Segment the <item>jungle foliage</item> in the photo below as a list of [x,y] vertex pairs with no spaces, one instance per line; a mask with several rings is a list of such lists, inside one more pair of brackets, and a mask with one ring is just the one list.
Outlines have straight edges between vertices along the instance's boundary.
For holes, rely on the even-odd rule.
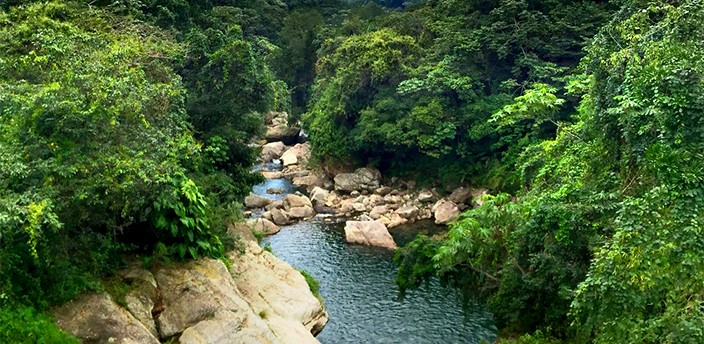
[[225,225],[258,177],[249,172],[257,154],[247,143],[263,131],[263,114],[271,110],[288,111],[307,128],[319,162],[378,166],[386,175],[410,176],[442,188],[468,183],[492,189],[481,205],[462,214],[445,236],[420,237],[396,253],[401,288],[411,288],[436,275],[487,304],[508,343],[704,343],[704,241],[702,234],[704,183],[704,3],[694,0],[427,0],[423,1],[253,0],[52,1],[8,0],[0,2],[0,321],[0,341],[29,338],[39,342],[70,342],[41,311],[69,300],[85,290],[102,290],[101,279],[122,267],[127,256],[150,255],[180,259],[221,255],[228,245]]
[[[496,111],[526,91],[540,84],[553,85],[535,91],[564,95],[569,75],[574,73],[587,41],[613,13],[614,5],[603,1],[437,1],[429,0],[401,11],[388,10],[373,4],[352,9],[318,35],[319,57],[307,111],[302,118],[310,130],[314,151],[324,160],[355,160],[360,164],[372,163],[393,174],[419,175],[441,180],[443,184],[466,180],[496,188],[515,190],[520,186],[516,165],[518,156],[525,147],[554,136],[559,121],[570,121],[570,114],[579,99],[563,96],[566,105],[552,109],[550,121],[516,117],[510,124],[490,120]],[[535,99],[546,100],[537,93]]]
[[[702,44],[704,5],[699,1],[628,1],[594,37],[581,64],[581,73],[566,96],[581,96],[571,124],[559,123],[556,138],[533,143],[520,151],[517,162],[522,188],[513,197],[505,193],[485,197],[483,206],[464,213],[451,227],[447,238],[420,238],[396,254],[400,267],[399,283],[403,288],[416,285],[437,272],[443,279],[486,301],[505,333],[539,333],[577,343],[698,343],[703,341],[704,302],[702,264],[704,244],[701,237],[703,188],[704,80]],[[543,86],[529,90],[493,115],[498,122],[529,117],[536,121],[554,111],[548,108],[534,113],[526,99],[537,95],[544,104],[555,104],[555,97],[538,92]]]
[[[123,266],[127,257],[150,254],[159,247],[159,254],[182,259],[204,256],[221,257],[229,241],[224,235],[227,220],[238,215],[238,204],[260,177],[250,172],[257,152],[246,144],[263,129],[263,113],[287,103],[287,90],[274,77],[266,61],[273,48],[266,35],[277,28],[277,14],[257,2],[237,8],[237,2],[143,2],[13,1],[0,5],[0,311],[4,314],[33,307],[39,310],[65,302],[84,291],[101,289],[101,279]],[[36,316],[31,311],[25,311],[27,320]]]

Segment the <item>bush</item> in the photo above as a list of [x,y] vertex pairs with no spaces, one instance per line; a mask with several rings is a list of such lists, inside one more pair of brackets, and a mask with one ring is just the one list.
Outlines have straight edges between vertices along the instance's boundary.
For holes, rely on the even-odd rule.
[[38,312],[33,307],[24,307],[16,308],[12,307],[0,306],[0,342],[5,343],[50,344],[79,344],[77,339],[61,331],[55,323],[48,317]]

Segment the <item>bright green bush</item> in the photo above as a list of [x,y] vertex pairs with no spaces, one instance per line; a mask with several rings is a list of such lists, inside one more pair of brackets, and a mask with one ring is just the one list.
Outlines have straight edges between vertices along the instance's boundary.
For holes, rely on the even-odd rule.
[[61,331],[51,319],[30,307],[14,308],[10,307],[0,306],[0,342],[6,343],[49,344],[76,344],[80,342],[77,339]]

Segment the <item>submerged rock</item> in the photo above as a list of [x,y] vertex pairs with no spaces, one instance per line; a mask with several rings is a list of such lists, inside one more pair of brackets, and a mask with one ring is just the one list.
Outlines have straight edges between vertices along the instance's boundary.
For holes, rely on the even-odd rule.
[[282,179],[283,177],[283,173],[281,172],[276,171],[272,172],[264,171],[265,172],[261,172],[261,173],[265,179]]
[[383,223],[379,221],[346,221],[345,230],[346,241],[349,243],[373,246],[377,246],[396,250],[397,246],[394,240]]

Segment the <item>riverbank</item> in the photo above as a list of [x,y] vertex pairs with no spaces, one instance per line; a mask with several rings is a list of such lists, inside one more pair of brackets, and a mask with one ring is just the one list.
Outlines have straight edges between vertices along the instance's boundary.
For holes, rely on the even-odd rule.
[[178,264],[159,264],[147,270],[138,263],[114,277],[107,292],[85,294],[54,310],[58,326],[83,342],[116,343],[156,343],[173,340],[183,344],[268,343],[318,343],[314,336],[322,330],[329,318],[321,301],[313,295],[303,275],[285,262],[260,247],[248,227],[239,224],[230,226],[229,234],[239,238],[243,244],[242,251],[230,251],[223,260],[205,258]]

